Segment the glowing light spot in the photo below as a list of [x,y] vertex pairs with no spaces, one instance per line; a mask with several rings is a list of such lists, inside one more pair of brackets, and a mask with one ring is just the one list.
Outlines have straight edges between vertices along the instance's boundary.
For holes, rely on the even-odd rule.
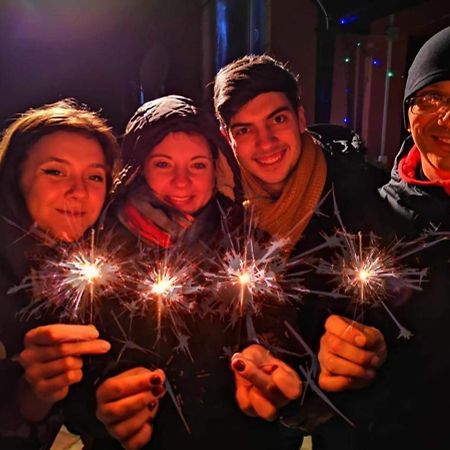
[[90,263],[85,263],[80,266],[80,274],[83,279],[89,283],[94,283],[101,275],[101,271],[98,265]]
[[238,277],[240,283],[244,285],[249,283],[251,281],[251,277],[249,273],[247,272],[242,272]]
[[169,293],[173,286],[172,280],[169,278],[163,278],[157,281],[154,285],[153,283],[152,290],[151,288],[152,293],[159,295],[165,295]]
[[358,275],[359,280],[363,282],[367,281],[371,276],[370,272],[364,269],[360,269],[362,270],[359,270]]

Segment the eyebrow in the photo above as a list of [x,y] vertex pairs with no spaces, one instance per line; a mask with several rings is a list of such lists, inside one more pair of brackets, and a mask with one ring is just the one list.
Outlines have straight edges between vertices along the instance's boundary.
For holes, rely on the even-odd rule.
[[[282,112],[292,112],[292,110],[288,105],[284,105],[277,108],[268,114],[268,115],[263,119],[266,120],[270,119]],[[233,124],[232,124],[230,128],[232,131],[234,128],[241,127],[251,125],[251,122],[237,122]]]
[[[66,165],[70,165],[72,164],[68,161],[64,159],[52,156],[39,163],[42,164],[44,164],[50,162],[57,162]],[[101,168],[106,170],[106,165],[101,163],[95,163],[88,165],[88,167],[97,168]]]
[[[163,157],[168,159],[173,160],[173,158],[167,155],[163,154],[152,154],[151,153],[150,158],[161,157]],[[193,157],[192,156],[191,160],[199,159],[203,159],[212,160],[212,157],[207,156],[203,155],[198,155]]]

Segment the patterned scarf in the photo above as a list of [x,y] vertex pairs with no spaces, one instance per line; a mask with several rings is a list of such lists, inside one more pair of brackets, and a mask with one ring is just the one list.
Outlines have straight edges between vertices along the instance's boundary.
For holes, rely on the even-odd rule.
[[281,196],[275,199],[265,190],[260,181],[245,169],[241,168],[245,194],[256,215],[258,227],[274,236],[290,239],[292,249],[297,243],[310,220],[320,199],[325,184],[327,171],[326,161],[319,144],[306,131],[302,136],[302,148],[298,163],[283,189]]
[[182,213],[158,200],[148,187],[146,182],[137,183],[137,187],[131,190],[125,202],[120,208],[118,213],[118,217],[122,224],[134,234],[140,238],[145,242],[156,245],[163,248],[170,248],[184,232],[192,225],[194,218],[187,214]]

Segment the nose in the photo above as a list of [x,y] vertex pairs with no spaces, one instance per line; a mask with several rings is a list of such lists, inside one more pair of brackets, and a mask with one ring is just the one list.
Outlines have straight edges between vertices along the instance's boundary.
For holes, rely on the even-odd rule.
[[87,187],[85,181],[82,177],[76,176],[75,176],[70,179],[70,183],[67,191],[67,195],[71,198],[76,199],[83,199],[87,198],[88,194],[88,192]]
[[270,126],[261,126],[257,131],[257,144],[259,148],[264,149],[271,149],[276,141],[276,136],[273,132]]
[[179,188],[183,188],[190,184],[191,182],[190,175],[189,177],[189,172],[184,168],[180,168],[175,171],[173,177],[172,182],[175,186]]

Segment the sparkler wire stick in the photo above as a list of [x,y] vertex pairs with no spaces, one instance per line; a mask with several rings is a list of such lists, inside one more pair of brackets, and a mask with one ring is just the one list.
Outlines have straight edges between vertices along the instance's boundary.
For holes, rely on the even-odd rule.
[[284,321],[284,324],[288,330],[301,345],[307,353],[311,359],[312,366],[307,370],[300,365],[298,366],[301,372],[306,380],[306,385],[310,387],[313,391],[317,395],[328,405],[342,418],[349,424],[353,427],[356,425],[332,403],[326,395],[319,387],[314,380],[319,372],[319,367],[316,355],[296,330],[286,321]]

